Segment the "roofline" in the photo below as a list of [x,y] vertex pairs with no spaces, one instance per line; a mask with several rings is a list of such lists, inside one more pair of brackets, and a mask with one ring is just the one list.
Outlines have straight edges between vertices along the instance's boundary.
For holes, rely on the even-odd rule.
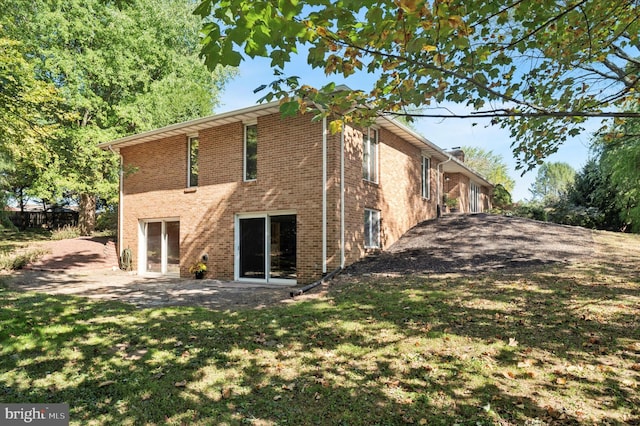
[[468,173],[473,175],[477,178],[482,181],[482,183],[493,188],[494,185],[478,172],[470,168],[469,166],[435,144],[425,137],[403,123],[388,115],[380,115],[380,118],[383,119],[402,130],[402,131],[441,155],[445,159],[449,159],[458,166],[464,169]]
[[260,104],[240,109],[212,115],[179,123],[174,124],[159,128],[119,138],[111,141],[99,143],[98,147],[102,149],[107,149],[112,148],[117,149],[121,145],[141,139],[147,139],[157,135],[159,136],[165,133],[173,132],[192,127],[197,127],[231,118],[235,116],[240,116],[259,112],[262,110],[267,110],[275,107],[279,107],[279,101],[274,101],[268,103]]

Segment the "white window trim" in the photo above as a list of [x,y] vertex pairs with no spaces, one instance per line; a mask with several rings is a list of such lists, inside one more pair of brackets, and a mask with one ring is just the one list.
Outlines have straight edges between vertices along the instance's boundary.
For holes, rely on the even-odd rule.
[[421,194],[423,199],[430,200],[431,188],[431,158],[423,155],[421,159]]
[[[367,143],[367,149],[371,149],[371,132],[375,132],[376,135],[375,142],[373,145],[373,149],[375,154],[375,165],[374,163],[375,171],[375,179],[371,179],[370,161],[367,161],[366,166],[366,176],[363,176],[363,180],[376,184],[379,183],[379,166],[380,162],[379,155],[380,133],[378,128],[372,127],[368,127],[366,131],[366,135],[363,131],[363,138]],[[366,153],[363,149],[363,161]]]
[[[381,245],[380,243],[381,219],[380,211],[373,209],[365,208],[365,214],[363,226],[364,228],[364,245],[365,249],[379,249]],[[374,236],[372,234],[373,228],[366,229],[367,220],[366,219],[366,215],[370,213],[376,214],[377,220],[377,234],[375,238],[376,245],[367,245],[367,240],[374,240],[368,237]],[[369,222],[371,226],[374,222],[370,220]]]
[[[199,143],[199,137],[196,133],[196,135],[189,135],[187,139],[187,171],[186,169],[187,174],[186,179],[187,177],[187,183],[186,188],[197,188],[200,182],[199,174],[198,177],[198,185],[192,186],[191,183],[191,144],[193,139],[197,139]],[[198,145],[198,158],[199,156],[200,147]]]
[[247,128],[250,126],[257,126],[257,122],[245,122],[243,128],[243,182],[252,182],[257,180],[257,177],[252,179],[247,179]]

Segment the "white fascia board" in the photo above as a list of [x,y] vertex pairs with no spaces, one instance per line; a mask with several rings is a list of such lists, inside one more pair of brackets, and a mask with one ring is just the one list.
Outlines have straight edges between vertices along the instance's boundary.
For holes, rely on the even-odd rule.
[[111,141],[98,144],[98,148],[119,150],[122,147],[153,141],[180,134],[184,135],[197,134],[200,130],[230,123],[255,121],[258,117],[274,113],[279,111],[279,102],[275,101],[246,108],[213,115],[167,126],[145,132],[124,137]]

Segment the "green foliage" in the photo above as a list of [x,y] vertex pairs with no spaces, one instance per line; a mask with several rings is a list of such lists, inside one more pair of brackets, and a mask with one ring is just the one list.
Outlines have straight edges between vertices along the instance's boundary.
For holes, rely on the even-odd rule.
[[105,231],[115,234],[117,230],[118,216],[117,206],[111,206],[114,208],[109,208],[103,212],[99,213],[96,219],[96,231],[104,232]]
[[[58,134],[36,140],[33,144],[15,143],[13,176],[28,176],[19,186],[28,188],[31,195],[54,201],[66,194],[91,194],[102,199],[115,199],[117,192],[117,157],[97,148],[97,144],[125,135],[210,114],[217,103],[219,92],[233,72],[227,68],[217,67],[209,72],[198,57],[199,19],[191,14],[193,5],[190,0],[132,0],[115,4],[98,0],[56,0],[50,1],[0,0],[3,15],[0,24],[8,36],[20,42],[21,50],[30,62],[24,65],[24,74],[37,79],[40,91],[54,90],[61,98],[55,121],[59,129]],[[34,96],[39,92],[31,89],[24,92]],[[0,98],[0,114],[5,110]],[[21,75],[11,70],[9,76]]]
[[82,235],[78,227],[71,226],[66,224],[64,227],[52,231],[51,236],[51,240],[56,240],[73,239]]
[[32,249],[30,250],[18,252],[0,253],[0,270],[18,270],[22,269],[29,264],[35,261],[48,252],[43,249]]
[[618,195],[616,187],[612,184],[611,177],[606,168],[601,165],[599,154],[595,159],[591,159],[576,175],[575,181],[568,193],[568,202],[579,208],[583,208],[588,212],[592,212],[600,217],[600,220],[594,220],[595,228],[616,231],[625,230],[625,225],[622,220],[620,208],[618,206]]
[[623,224],[623,228],[640,234],[640,120],[629,120],[616,123],[610,127],[611,132],[605,135],[596,142],[600,150],[600,165],[602,172],[610,181],[610,187],[615,190],[608,196],[615,199],[615,205],[619,211],[620,220]]
[[530,190],[534,200],[541,201],[545,203],[556,201],[565,196],[573,183],[575,179],[576,172],[569,164],[561,162],[544,163],[538,170],[536,178],[532,184]]
[[548,219],[547,212],[544,206],[538,203],[533,202],[531,203],[522,203],[515,205],[511,211],[512,215],[540,221],[547,221]]
[[17,198],[16,194],[23,188],[32,185],[38,172],[44,170],[49,162],[55,161],[55,153],[46,147],[46,140],[56,137],[57,131],[55,121],[58,117],[54,110],[58,107],[59,98],[53,85],[37,80],[34,67],[26,58],[25,46],[18,41],[7,37],[7,33],[0,20],[0,203],[4,206],[8,198]]
[[569,201],[579,206],[589,209],[596,209],[602,217],[599,227],[603,229],[632,232],[640,232],[640,122],[636,120],[619,120],[602,130],[592,143],[592,148],[595,153],[594,158],[587,163],[577,175],[575,182],[569,193]]
[[[638,3],[624,0],[562,1],[453,0],[449,1],[391,0],[332,1],[328,0],[287,0],[275,2],[268,0],[203,0],[195,11],[204,19],[202,52],[211,70],[221,64],[236,66],[246,57],[270,57],[275,77],[264,100],[284,99],[283,108],[296,106],[289,101],[295,95],[323,106],[324,114],[344,114],[343,120],[365,122],[381,111],[404,116],[405,109],[447,102],[461,103],[478,111],[477,117],[493,117],[492,123],[510,130],[515,154],[521,167],[532,168],[539,164],[567,138],[580,132],[585,115],[620,111],[630,115],[638,103],[640,91],[640,62],[638,56],[640,25]],[[367,72],[377,76],[374,85],[363,90],[335,92],[334,83],[321,88],[308,87],[302,77],[285,75],[284,67],[301,49],[305,46],[307,64],[330,75],[347,77],[357,72]]]
[[501,155],[496,154],[492,151],[477,147],[463,146],[462,149],[465,154],[465,164],[478,172],[495,185],[501,185],[508,193],[512,192],[515,186],[515,181],[509,174],[507,165]]
[[547,215],[547,220],[555,223],[582,227],[594,229],[602,229],[605,221],[605,216],[601,211],[594,207],[577,206],[565,199],[560,199],[548,205],[546,209]]
[[502,209],[510,207],[512,204],[512,198],[510,192],[501,184],[496,184],[493,190],[492,203],[494,207]]

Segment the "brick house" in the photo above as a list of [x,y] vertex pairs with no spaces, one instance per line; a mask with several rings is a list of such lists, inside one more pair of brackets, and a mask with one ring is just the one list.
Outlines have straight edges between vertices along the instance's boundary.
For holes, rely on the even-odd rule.
[[459,197],[462,211],[479,211],[490,207],[491,184],[455,158],[409,128],[390,118],[380,117],[373,127],[362,129],[347,127],[337,134],[329,133],[326,121],[312,122],[310,114],[283,119],[275,102],[189,121],[104,143],[99,146],[119,153],[124,171],[121,175],[119,215],[119,251],[131,248],[134,269],[140,274],[173,274],[188,277],[190,265],[204,259],[208,267],[207,278],[289,284],[312,282],[327,273],[356,261],[369,252],[386,248],[417,223],[437,216],[444,193],[444,173],[458,184],[446,189],[452,194],[467,191],[466,198]]

